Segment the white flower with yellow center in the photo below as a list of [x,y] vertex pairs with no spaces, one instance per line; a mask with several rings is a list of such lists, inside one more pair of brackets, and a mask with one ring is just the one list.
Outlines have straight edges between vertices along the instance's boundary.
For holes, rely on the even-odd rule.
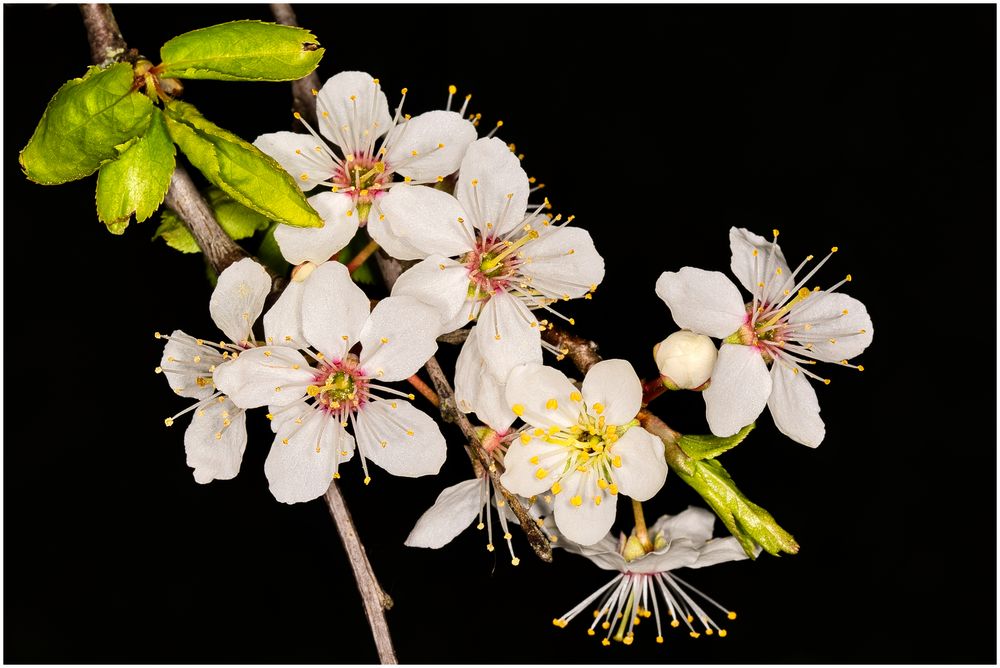
[[[331,261],[316,267],[301,289],[301,333],[305,341],[294,346],[268,345],[249,350],[216,371],[216,385],[243,409],[268,405],[275,438],[264,468],[273,496],[285,504],[312,500],[325,492],[333,478],[339,478],[339,465],[353,456],[356,440],[367,485],[370,480],[367,459],[394,475],[413,477],[437,473],[446,458],[445,442],[435,421],[405,400],[413,397],[381,384],[404,379],[415,373],[436,350],[436,320],[430,308],[411,297],[385,298],[373,310],[363,291],[352,282],[345,266]],[[351,426],[353,438],[345,429]]]
[[684,624],[693,639],[702,635],[726,637],[727,631],[707,612],[715,608],[728,620],[736,619],[736,613],[721,605],[671,572],[680,568],[696,569],[720,563],[748,559],[747,555],[734,537],[712,538],[715,515],[703,508],[690,507],[676,516],[663,516],[650,529],[653,550],[647,553],[634,537],[608,535],[592,546],[578,545],[569,540],[559,541],[558,546],[586,557],[603,569],[619,572],[613,579],[560,617],[553,619],[553,625],[564,627],[578,615],[596,603],[588,635],[605,635],[601,642],[606,646],[613,640],[632,645],[635,627],[645,619],[654,618],[656,627],[656,643],[663,643],[663,621],[669,618],[669,626],[677,628]]
[[[390,113],[387,99],[378,80],[363,72],[341,72],[327,81],[317,94],[318,133],[307,124],[310,134],[305,135],[286,131],[261,135],[253,143],[280,163],[306,192],[320,185],[330,190],[308,198],[326,224],[321,228],[297,228],[280,224],[275,231],[275,238],[285,258],[294,265],[307,261],[321,263],[346,246],[359,226],[366,223],[373,207],[381,219],[380,201],[394,184],[397,175],[408,183],[434,183],[457,170],[467,147],[476,137],[476,130],[470,121],[463,119],[464,105],[460,112],[445,110],[430,111],[412,118],[401,112],[407,89],[394,113]],[[382,243],[377,230],[373,227],[371,236]],[[391,254],[392,243],[389,239],[385,249]]]
[[605,360],[594,365],[588,372],[579,391],[560,371],[537,364],[524,365],[512,370],[507,382],[506,399],[514,412],[530,426],[508,450],[504,459],[505,471],[501,479],[508,489],[527,498],[551,491],[555,524],[570,540],[585,545],[596,543],[609,531],[614,521],[619,492],[641,501],[649,499],[663,486],[667,473],[662,441],[639,426],[635,418],[641,407],[642,393],[641,384],[632,366],[624,360]]
[[215,373],[244,350],[254,346],[251,329],[262,310],[271,286],[271,280],[266,271],[253,260],[243,259],[224,270],[220,275],[209,305],[213,320],[230,341],[216,343],[192,337],[179,329],[166,336],[157,333],[155,337],[167,340],[157,373],[163,373],[175,394],[199,401],[164,422],[170,427],[178,417],[193,411],[192,419],[184,438],[188,466],[194,469],[194,479],[200,483],[230,479],[238,474],[247,440],[244,411],[215,387]]
[[836,290],[851,279],[850,275],[826,290],[808,289],[808,282],[837,250],[835,246],[827,256],[808,272],[802,271],[814,257],[809,255],[795,270],[790,270],[776,241],[777,229],[772,242],[743,229],[731,228],[731,270],[753,297],[746,304],[737,287],[724,274],[685,266],[679,272],[664,272],[657,281],[656,293],[664,300],[678,326],[723,340],[708,388],[703,393],[707,408],[707,420],[714,435],[729,436],[758,418],[766,404],[779,430],[796,441],[815,448],[824,439],[825,431],[816,394],[806,376],[827,384],[831,382],[809,369],[818,362],[831,362],[860,370],[864,367],[848,362],[872,343],[873,325],[863,303]]
[[[420,252],[426,258],[402,274],[393,287],[393,295],[411,295],[436,308],[441,315],[441,332],[450,332],[473,320],[477,322],[465,343],[456,379],[456,396],[480,395],[505,382],[511,369],[527,362],[541,362],[541,348],[562,353],[541,339],[542,325],[532,312],[537,309],[572,322],[551,306],[557,301],[588,296],[604,278],[604,263],[587,231],[565,225],[573,219],[549,218],[541,213],[542,205],[528,209],[529,181],[517,158],[500,139],[480,139],[470,146],[460,168],[455,197],[429,187],[397,186],[382,203],[396,234]],[[507,412],[508,407],[497,405],[496,412]],[[464,353],[471,346],[477,347],[476,353]],[[469,380],[485,387],[468,387]]]

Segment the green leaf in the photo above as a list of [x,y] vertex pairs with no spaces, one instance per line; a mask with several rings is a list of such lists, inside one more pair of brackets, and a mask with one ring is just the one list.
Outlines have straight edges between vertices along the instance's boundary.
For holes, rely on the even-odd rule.
[[325,52],[314,35],[305,29],[257,21],[245,20],[222,24],[192,31],[169,40],[161,49],[161,77],[248,81],[288,81],[303,78],[315,69]]
[[272,270],[275,274],[283,276],[287,274],[290,265],[285,259],[281,252],[274,235],[278,223],[275,223],[270,226],[262,241],[255,256],[268,268]]
[[174,211],[166,208],[161,215],[161,222],[151,239],[163,238],[168,246],[183,253],[197,253],[201,250],[193,236]]
[[206,194],[209,203],[222,229],[234,240],[238,240],[253,236],[257,231],[266,230],[273,223],[269,218],[235,201],[218,188],[210,188]]
[[101,166],[98,174],[96,200],[99,219],[106,224],[113,234],[122,234],[133,213],[139,223],[149,218],[161,204],[168,189],[175,166],[175,147],[169,135],[161,112],[154,108],[151,122],[145,134],[120,148],[120,157]]
[[783,552],[795,555],[800,547],[791,534],[784,530],[767,511],[749,500],[736,486],[732,478],[717,460],[706,459],[698,461],[691,460],[690,473],[674,468],[683,480],[697,491],[709,504],[751,558],[756,556],[756,545],[760,545],[767,552],[776,556]]
[[679,440],[679,446],[688,456],[695,460],[714,458],[734,447],[744,440],[749,433],[754,429],[755,424],[751,423],[732,436],[726,437],[719,437],[712,435],[683,435]]
[[172,138],[196,168],[200,170],[210,182],[235,200],[272,220],[298,227],[321,227],[323,223],[293,178],[278,163],[251,144],[208,121],[190,104],[174,101],[165,108],[167,126]]
[[60,184],[85,177],[97,170],[104,162],[119,157],[118,148],[146,132],[154,107],[149,98],[133,89],[134,74],[131,65],[119,62],[104,70],[91,66],[85,76],[65,83],[52,98],[26,147],[20,152],[19,161],[29,180],[48,185]]

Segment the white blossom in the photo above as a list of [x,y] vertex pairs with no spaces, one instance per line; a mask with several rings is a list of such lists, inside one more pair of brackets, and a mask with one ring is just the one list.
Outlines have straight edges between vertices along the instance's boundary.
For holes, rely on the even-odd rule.
[[230,340],[216,343],[192,337],[178,329],[167,335],[156,334],[157,338],[167,339],[157,373],[163,373],[175,394],[199,401],[164,421],[170,427],[178,417],[193,411],[192,422],[185,432],[184,440],[188,466],[192,467],[195,480],[200,483],[230,479],[238,474],[247,440],[244,411],[215,387],[215,373],[241,351],[254,346],[252,327],[259,316],[271,287],[271,280],[264,268],[252,260],[242,259],[221,272],[210,300],[209,308],[213,320]]
[[[253,144],[276,159],[306,192],[318,186],[330,189],[308,198],[326,224],[321,228],[299,228],[281,225],[275,230],[275,238],[285,258],[294,265],[307,261],[321,263],[346,246],[359,226],[366,223],[373,208],[382,219],[380,201],[394,184],[397,175],[407,183],[434,183],[457,170],[467,147],[476,137],[475,127],[458,112],[438,110],[411,117],[401,113],[407,90],[402,88],[402,98],[394,113],[390,113],[387,99],[379,80],[364,72],[341,72],[328,80],[317,94],[318,133],[306,124],[310,134],[279,132],[260,135]],[[406,253],[395,255],[392,240],[381,238],[382,227],[372,226],[370,234],[392,254],[404,260]]]
[[555,521],[560,531],[573,541],[585,545],[595,543],[609,531],[615,520],[618,491],[640,501],[649,499],[663,486],[667,473],[662,441],[639,426],[636,416],[641,406],[642,391],[640,382],[631,365],[623,360],[603,360],[589,370],[579,390],[559,370],[536,364],[522,365],[511,372],[506,389],[506,399],[514,412],[530,426],[508,450],[504,458],[505,471],[501,479],[505,487],[525,497],[551,492]]
[[453,331],[470,321],[477,321],[464,345],[456,380],[457,397],[482,396],[481,405],[494,415],[510,411],[496,400],[492,408],[485,408],[487,393],[500,399],[503,385],[512,368],[524,363],[541,362],[542,347],[560,355],[564,352],[543,341],[540,334],[549,321],[536,319],[533,309],[570,321],[551,306],[557,301],[589,296],[604,277],[604,263],[587,231],[566,226],[572,219],[542,215],[543,204],[528,210],[530,183],[516,156],[498,138],[476,140],[469,148],[460,168],[455,197],[425,186],[401,186],[393,189],[381,204],[396,234],[418,251],[423,260],[402,274],[393,287],[393,295],[411,295],[436,308],[441,316],[441,332]]
[[851,279],[851,274],[828,289],[808,288],[808,282],[837,250],[837,246],[810,271],[803,271],[814,256],[809,256],[792,271],[776,242],[779,231],[775,230],[772,243],[744,229],[731,228],[732,272],[753,297],[745,303],[736,285],[722,273],[686,267],[677,272],[664,272],[657,281],[656,292],[669,307],[675,322],[683,328],[723,340],[708,389],[704,391],[709,426],[716,436],[729,436],[756,419],[767,405],[780,432],[809,447],[817,447],[826,433],[815,391],[806,376],[827,384],[831,381],[810,370],[817,362],[833,362],[860,370],[864,367],[848,362],[872,343],[873,329],[870,317],[861,301],[835,291]]
[[[415,373],[436,350],[436,319],[429,307],[410,297],[386,298],[372,310],[366,294],[352,282],[345,266],[331,261],[318,266],[301,286],[301,331],[304,341],[281,345],[268,345],[248,350],[216,372],[216,383],[242,409],[267,405],[275,438],[264,468],[275,499],[288,503],[307,501],[324,494],[332,478],[339,478],[339,465],[352,457],[357,442],[366,484],[371,481],[367,464],[368,459],[393,475],[413,477],[437,473],[445,459],[445,442],[435,421],[405,400],[414,398],[381,383],[402,380]],[[265,336],[270,340],[283,339],[268,330],[265,316]]]
[[622,534],[617,538],[609,534],[592,546],[583,546],[568,540],[559,540],[557,546],[586,557],[603,569],[619,572],[614,578],[564,614],[554,619],[553,624],[561,628],[596,602],[588,635],[594,636],[603,632],[602,645],[610,645],[612,640],[632,645],[635,627],[645,619],[653,618],[656,626],[656,643],[664,643],[663,622],[668,620],[673,629],[685,624],[691,637],[697,638],[703,635],[725,637],[728,633],[709,613],[714,607],[728,620],[736,619],[736,614],[689,584],[672,572],[681,568],[695,569],[730,561],[748,559],[747,555],[734,537],[712,538],[715,515],[703,508],[690,507],[676,516],[662,516],[649,530],[653,551],[631,549],[638,539]]

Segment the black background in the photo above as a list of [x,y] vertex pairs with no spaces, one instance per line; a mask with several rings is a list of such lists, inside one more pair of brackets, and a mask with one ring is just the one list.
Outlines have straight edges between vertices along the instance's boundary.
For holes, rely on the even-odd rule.
[[[686,265],[729,271],[728,226],[746,226],[764,235],[777,226],[789,261],[841,247],[819,277],[825,286],[852,272],[848,292],[866,302],[877,330],[861,374],[838,368],[818,391],[829,433],[816,451],[781,438],[765,414],[751,439],[722,459],[738,484],[801,541],[801,554],[691,572],[689,580],[740,613],[726,640],[669,633],[663,646],[644,625],[632,647],[601,647],[580,618],[561,631],[549,623],[609,578],[583,559],[557,551],[555,565],[540,564],[518,535],[519,568],[484,549],[484,537],[471,530],[439,552],[404,548],[401,541],[441,489],[470,475],[455,430],[445,432],[454,450],[438,478],[400,480],[378,471],[368,488],[353,464],[341,482],[376,570],[396,604],[389,617],[400,658],[408,662],[996,662],[995,398],[989,377],[995,366],[995,6],[430,7],[349,5],[298,7],[300,21],[329,48],[319,74],[363,68],[381,79],[394,105],[398,88],[408,85],[410,114],[441,106],[449,83],[470,92],[487,128],[499,119],[556,206],[590,231],[607,262],[607,277],[592,301],[569,304],[580,332],[599,341],[605,356],[631,359],[643,377],[654,372],[649,348],[674,328],[652,288],[659,273]],[[261,468],[271,439],[262,415],[253,415],[242,474],[234,481],[197,486],[183,460],[183,421],[167,430],[161,420],[185,406],[152,371],[162,350],[151,332],[179,327],[195,335],[214,337],[202,261],[151,242],[154,220],[112,238],[95,219],[92,178],[60,187],[37,187],[21,177],[16,158],[54,90],[90,62],[86,38],[75,6],[5,6],[5,329],[4,660],[8,662],[367,662],[376,657],[343,551],[322,502],[287,507],[272,500]],[[187,83],[185,96],[215,122],[246,137],[291,127],[287,84]],[[118,6],[117,17],[128,42],[150,56],[174,34],[226,20],[268,17],[266,6]],[[683,432],[705,430],[701,397],[686,395],[657,399],[654,410]],[[700,499],[673,476],[646,513],[676,512]]]

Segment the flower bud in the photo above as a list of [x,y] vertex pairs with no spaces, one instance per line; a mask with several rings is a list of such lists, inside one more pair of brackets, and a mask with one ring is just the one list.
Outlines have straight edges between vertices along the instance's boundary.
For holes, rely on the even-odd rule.
[[708,337],[685,330],[681,330],[672,334],[653,348],[653,354],[664,384],[668,389],[675,390],[681,389],[704,390],[710,379],[718,353],[712,340]]

